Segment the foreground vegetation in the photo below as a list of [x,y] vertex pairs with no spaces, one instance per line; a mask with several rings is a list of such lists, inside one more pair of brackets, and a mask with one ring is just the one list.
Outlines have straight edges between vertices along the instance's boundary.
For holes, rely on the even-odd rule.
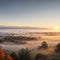
[[[9,50],[3,50],[0,46],[0,60],[60,60],[60,43],[58,43],[55,47],[53,53],[52,52],[49,54],[36,53],[35,51],[33,54],[32,50],[26,49],[28,48],[24,49],[21,49],[17,52],[9,52]],[[44,49],[45,50],[49,48],[48,44],[44,41],[41,45],[42,46],[40,46],[36,49]],[[34,51],[34,50],[33,49],[33,51]]]
[[13,60],[15,59],[11,57],[9,53],[8,55],[2,48],[1,46],[0,49],[0,60]]

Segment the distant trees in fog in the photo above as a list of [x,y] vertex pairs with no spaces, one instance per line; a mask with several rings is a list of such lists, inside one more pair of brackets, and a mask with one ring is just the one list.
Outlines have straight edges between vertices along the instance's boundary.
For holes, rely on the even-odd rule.
[[[5,37],[2,37],[2,39],[0,39],[0,43],[3,43],[3,42],[12,42],[17,44],[26,44],[26,41],[32,41],[32,40],[37,40],[37,38],[34,37],[27,37],[27,36],[5,36]],[[1,38],[1,37],[0,38]]]

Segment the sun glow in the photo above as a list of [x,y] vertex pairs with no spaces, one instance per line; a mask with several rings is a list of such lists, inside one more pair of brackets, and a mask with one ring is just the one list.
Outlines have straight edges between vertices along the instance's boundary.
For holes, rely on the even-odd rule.
[[60,27],[59,26],[55,26],[54,29],[55,30],[60,30]]

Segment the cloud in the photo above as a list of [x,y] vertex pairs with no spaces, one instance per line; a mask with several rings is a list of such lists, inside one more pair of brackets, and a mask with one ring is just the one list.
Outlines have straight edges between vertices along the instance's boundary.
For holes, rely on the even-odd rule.
[[29,27],[19,26],[21,27],[15,26],[0,26],[0,29],[31,29],[42,30],[50,30],[52,28],[41,28],[33,27]]

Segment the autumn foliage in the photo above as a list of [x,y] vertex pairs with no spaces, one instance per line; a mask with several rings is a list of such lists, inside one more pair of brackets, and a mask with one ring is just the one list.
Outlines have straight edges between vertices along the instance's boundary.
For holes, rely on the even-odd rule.
[[7,54],[0,46],[0,60],[15,60],[8,54]]

